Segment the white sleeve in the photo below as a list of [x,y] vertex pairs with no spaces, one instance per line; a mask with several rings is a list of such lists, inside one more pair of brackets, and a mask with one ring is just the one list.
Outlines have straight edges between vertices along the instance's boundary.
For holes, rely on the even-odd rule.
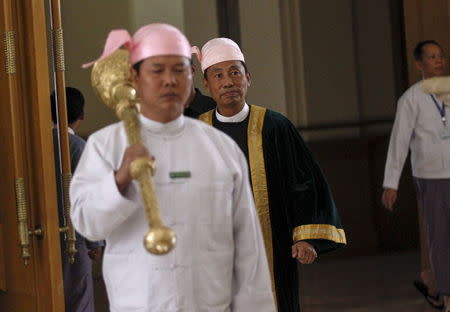
[[75,228],[81,235],[92,241],[103,240],[138,208],[138,203],[129,200],[120,193],[115,182],[113,166],[102,155],[103,147],[101,143],[95,140],[90,139],[87,143],[70,186],[71,216],[72,221]]
[[245,157],[240,150],[238,150],[239,166],[242,173],[236,176],[233,194],[234,216],[233,214],[235,249],[235,253],[233,281],[233,293],[232,312],[246,312],[250,311],[269,312],[276,311],[272,290],[270,276],[262,234],[250,187],[248,173],[247,163]]
[[407,157],[411,139],[414,129],[417,117],[417,108],[411,96],[399,98],[395,120],[391,134],[389,146],[386,163],[383,186],[385,188],[398,189],[399,181],[406,157]]

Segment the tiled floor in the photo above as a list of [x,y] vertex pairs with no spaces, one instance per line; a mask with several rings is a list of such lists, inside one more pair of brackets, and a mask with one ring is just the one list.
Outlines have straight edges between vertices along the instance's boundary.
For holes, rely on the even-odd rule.
[[417,272],[419,268],[419,253],[412,251],[378,256],[340,259],[323,257],[318,263],[308,266],[302,266],[301,277],[302,312],[415,312],[426,312],[439,311],[430,307],[414,287],[412,283],[417,276]]
[[[386,255],[366,257],[342,258],[335,258],[323,256],[316,264],[301,267],[301,290],[302,312],[434,312],[439,311],[430,307],[413,286],[412,282],[416,278],[419,265],[419,253],[413,251],[409,251]],[[106,307],[106,297],[102,285],[97,282],[96,287],[96,311],[103,312],[108,311]]]

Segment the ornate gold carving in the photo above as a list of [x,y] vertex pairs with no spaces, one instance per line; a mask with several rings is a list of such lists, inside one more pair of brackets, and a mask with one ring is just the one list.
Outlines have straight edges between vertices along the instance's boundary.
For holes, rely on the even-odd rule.
[[31,256],[30,251],[30,243],[28,229],[27,210],[27,203],[25,193],[25,185],[24,178],[16,178],[15,181],[16,203],[17,215],[19,235],[20,244],[22,251],[22,256],[21,256],[25,263],[27,265]]
[[7,74],[15,74],[16,72],[16,36],[15,31],[9,31],[4,33],[4,38],[5,60],[5,70]]
[[53,30],[54,50],[55,63],[55,67],[57,71],[65,71],[65,64],[64,47],[63,30],[60,28]]
[[[130,78],[130,65],[128,61],[128,52],[124,50],[118,50],[107,58],[95,63],[91,76],[91,83],[98,96],[104,101],[107,106],[115,110],[118,117],[124,121],[125,128],[128,138],[129,144],[141,144],[140,129],[140,124],[137,116],[136,101],[136,92],[131,83]],[[131,165],[130,174],[139,182],[150,229],[144,238],[144,245],[147,250],[154,254],[165,254],[171,251],[175,245],[176,241],[175,233],[170,229],[164,226],[162,222],[151,176],[155,169],[153,162],[146,159],[136,159]]]
[[33,230],[28,230],[27,204],[25,189],[25,183],[24,178],[16,178],[15,181],[16,205],[17,213],[18,226],[20,246],[22,251],[21,256],[24,261],[25,265],[28,265],[31,256],[30,251],[30,241],[29,237],[33,235],[41,239],[44,235],[44,231],[40,226]]

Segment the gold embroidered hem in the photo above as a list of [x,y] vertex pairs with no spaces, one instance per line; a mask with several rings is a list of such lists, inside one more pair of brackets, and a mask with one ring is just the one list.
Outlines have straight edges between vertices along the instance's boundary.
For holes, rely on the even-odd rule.
[[[250,172],[256,209],[257,210],[263,236],[269,268],[271,274],[272,288],[273,296],[277,299],[275,287],[273,257],[272,230],[270,216],[266,172],[263,147],[262,133],[266,109],[262,107],[251,105],[247,135],[248,142],[249,162]],[[213,126],[213,117],[214,109],[199,116],[199,120]]]
[[255,203],[258,214],[266,250],[267,257],[272,279],[273,291],[275,295],[273,257],[272,234],[269,206],[265,164],[263,151],[262,132],[266,110],[265,108],[257,106],[251,105],[247,137],[248,135],[248,141],[249,163],[251,174],[251,178]]
[[304,225],[296,227],[293,231],[293,241],[296,242],[301,240],[312,239],[323,239],[332,241],[337,243],[346,244],[347,242],[345,233],[343,229],[339,229],[332,225],[326,224],[307,224],[309,225]]

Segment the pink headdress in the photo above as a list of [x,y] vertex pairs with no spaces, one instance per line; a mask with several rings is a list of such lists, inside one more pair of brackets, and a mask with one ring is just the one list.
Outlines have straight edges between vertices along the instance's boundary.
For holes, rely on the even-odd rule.
[[239,47],[233,40],[226,38],[216,38],[207,42],[200,51],[196,46],[192,47],[192,53],[196,53],[198,59],[201,64],[201,68],[203,72],[209,67],[215,64],[226,61],[235,60],[245,62],[244,56]]
[[191,59],[191,47],[189,42],[183,33],[175,27],[168,24],[154,23],[142,27],[131,37],[125,29],[114,30],[110,32],[106,41],[103,53],[98,59],[89,63],[83,64],[82,68],[86,68],[103,59],[110,55],[122,46],[125,46],[129,52],[129,60],[132,66],[140,61],[152,56],[169,55],[177,55],[186,57]]

